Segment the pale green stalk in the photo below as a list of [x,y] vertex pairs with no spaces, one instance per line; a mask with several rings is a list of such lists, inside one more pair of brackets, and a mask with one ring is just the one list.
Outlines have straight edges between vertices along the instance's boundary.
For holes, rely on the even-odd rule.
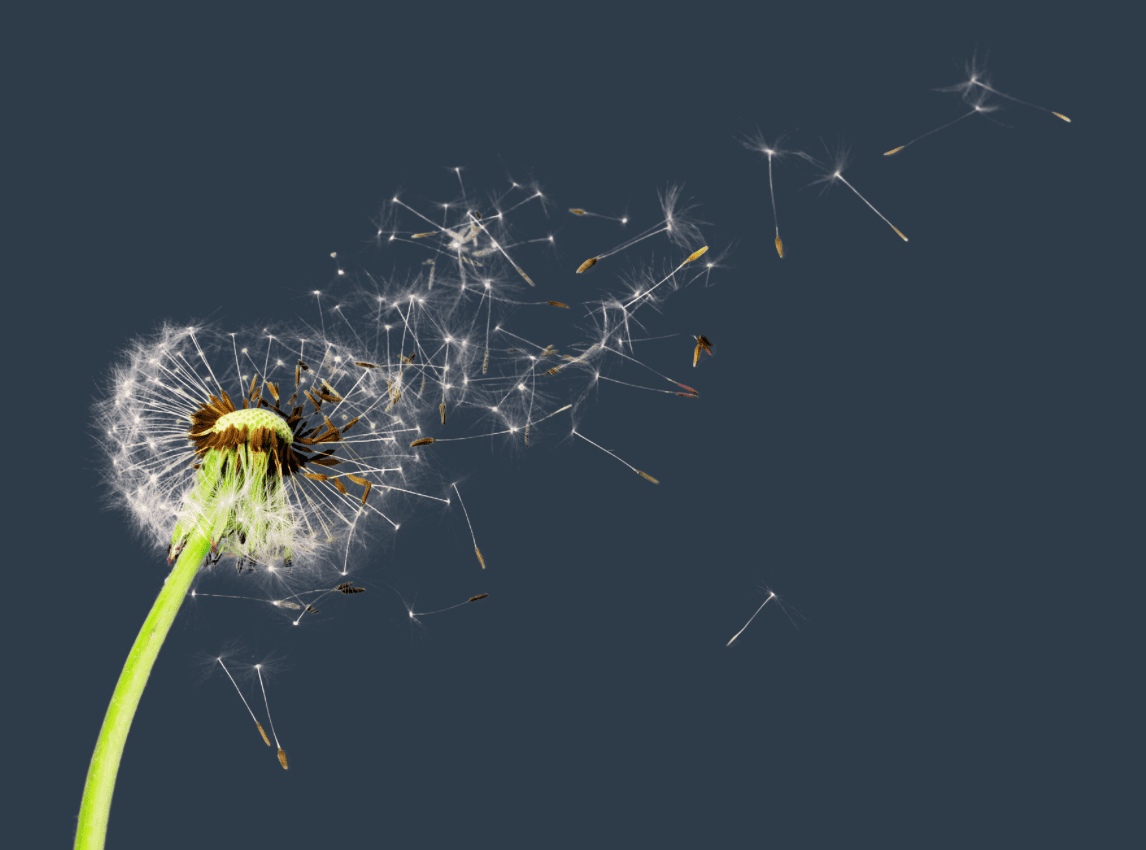
[[77,825],[75,850],[101,850],[104,846],[116,776],[132,720],[153,666],[178,610],[210,548],[210,539],[199,531],[191,534],[165,584],[144,623],[131,649],[114,692],[99,734],[87,777]]

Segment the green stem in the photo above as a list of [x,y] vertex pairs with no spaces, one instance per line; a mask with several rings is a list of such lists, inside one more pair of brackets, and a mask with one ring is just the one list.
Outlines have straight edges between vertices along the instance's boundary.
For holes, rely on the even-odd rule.
[[77,826],[75,850],[101,850],[104,846],[113,792],[118,769],[132,720],[159,651],[197,572],[210,548],[209,537],[197,532],[191,535],[142,627],[130,651],[105,716],[88,772]]

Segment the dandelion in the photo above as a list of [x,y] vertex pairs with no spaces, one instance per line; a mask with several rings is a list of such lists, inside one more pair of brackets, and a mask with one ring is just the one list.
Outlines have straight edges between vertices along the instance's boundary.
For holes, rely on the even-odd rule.
[[[378,370],[353,366],[356,362],[373,363],[378,359],[359,342],[347,343],[308,329],[229,334],[206,326],[165,326],[153,335],[135,341],[112,368],[106,392],[94,407],[97,436],[106,456],[104,471],[112,505],[126,509],[142,539],[174,565],[132,648],[106,714],[89,770],[77,833],[77,846],[102,846],[116,774],[130,724],[151,669],[178,610],[200,570],[230,556],[239,564],[262,565],[269,576],[281,580],[289,567],[316,569],[325,558],[349,550],[352,536],[363,535],[375,524],[397,529],[398,525],[369,494],[371,487],[403,480],[401,458],[392,433],[401,428],[379,416],[379,406],[388,391]],[[274,599],[276,609],[298,610],[300,603]]]
[[[337,251],[339,292],[314,291],[317,322],[234,334],[215,326],[165,326],[132,343],[112,368],[106,391],[94,406],[96,435],[106,457],[104,472],[112,504],[127,511],[140,537],[155,551],[165,553],[172,570],[129,655],[97,741],[81,807],[77,846],[102,847],[115,778],[127,733],[151,668],[184,597],[225,595],[191,592],[193,583],[225,559],[288,592],[238,597],[264,603],[300,623],[326,594],[357,594],[363,589],[318,575],[341,560],[341,576],[347,576],[351,549],[399,528],[397,512],[410,500],[451,501],[428,492],[433,453],[418,450],[433,443],[525,438],[526,445],[543,437],[549,420],[573,408],[594,389],[603,369],[644,364],[627,352],[634,313],[651,298],[623,305],[613,296],[588,308],[588,329],[563,302],[522,301],[518,293],[533,282],[524,245],[553,238],[522,239],[506,224],[509,214],[545,205],[543,193],[517,186],[473,210],[463,183],[463,201],[427,214],[396,196],[378,226],[378,247],[395,243],[414,253],[416,274],[390,281],[359,271]],[[699,233],[671,190],[661,197],[665,220],[627,245],[661,234],[691,255],[677,269],[701,257]],[[572,319],[558,344],[543,346],[509,323],[510,313],[526,303],[564,308],[549,315]],[[486,565],[465,505],[461,504],[480,566]],[[289,590],[311,573],[313,590]],[[288,768],[285,751],[277,747],[281,765]]]

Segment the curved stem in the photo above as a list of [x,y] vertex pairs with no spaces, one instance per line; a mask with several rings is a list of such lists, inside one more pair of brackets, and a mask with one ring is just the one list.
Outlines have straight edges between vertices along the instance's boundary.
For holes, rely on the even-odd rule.
[[210,548],[208,536],[194,532],[184,548],[134,642],[115,689],[100,731],[85,784],[77,828],[75,850],[102,850],[105,841],[112,797],[118,769],[132,720],[159,651],[196,574]]

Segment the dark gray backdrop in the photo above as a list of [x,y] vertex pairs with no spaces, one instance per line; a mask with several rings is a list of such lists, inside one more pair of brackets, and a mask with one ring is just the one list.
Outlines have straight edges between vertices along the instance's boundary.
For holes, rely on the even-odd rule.
[[[459,516],[429,514],[354,574],[370,591],[305,629],[241,603],[187,606],[171,632],[138,712],[118,779],[109,847],[370,846],[987,846],[1118,845],[1135,774],[1122,724],[1137,699],[1125,581],[1136,565],[1125,539],[1142,512],[1130,426],[1140,420],[1137,270],[1121,259],[1134,219],[1120,189],[1128,137],[1115,89],[1125,55],[1089,40],[1086,16],[967,9],[798,13],[761,7],[449,6],[350,13],[82,12],[18,26],[23,58],[11,81],[19,111],[8,131],[22,146],[9,165],[21,192],[10,255],[9,382],[48,390],[42,403],[13,414],[42,470],[17,452],[12,564],[32,567],[9,580],[9,703],[33,711],[8,731],[20,773],[13,826],[23,847],[70,842],[89,756],[118,670],[166,572],[128,536],[125,518],[99,511],[98,455],[81,426],[105,365],[134,334],[211,312],[233,324],[309,313],[306,291],[332,285],[332,249],[384,274],[394,259],[361,253],[379,205],[401,185],[412,196],[442,200],[455,192],[447,166],[465,165],[472,186],[497,189],[507,172],[536,176],[560,207],[629,208],[638,229],[655,216],[655,189],[674,180],[702,205],[714,246],[736,243],[725,272],[670,299],[654,330],[683,336],[652,351],[653,366],[690,378],[688,334],[706,332],[720,350],[696,377],[700,402],[604,389],[584,428],[663,482],[655,489],[586,445],[549,446],[523,459],[483,446],[458,463],[489,570],[478,570]],[[757,126],[812,151],[841,135],[854,146],[849,178],[912,240],[905,245],[842,186],[819,198],[803,165],[776,172],[786,259],[773,252],[766,167],[733,139]],[[285,774],[258,740],[229,682],[217,676],[196,687],[193,657],[237,638],[251,662],[274,654],[286,663],[269,690],[276,726],[293,762]],[[956,98],[928,90],[960,79],[954,63],[988,48],[998,87],[1072,116],[1072,125],[1018,105],[995,115],[1010,128],[970,119],[891,159],[880,153],[960,113]],[[571,268],[602,245],[555,216],[570,272],[548,291],[566,301],[609,279],[575,279]],[[393,583],[431,609],[486,591],[490,599],[411,627]],[[733,649],[723,645],[761,602],[766,583],[799,612],[767,608]]]

